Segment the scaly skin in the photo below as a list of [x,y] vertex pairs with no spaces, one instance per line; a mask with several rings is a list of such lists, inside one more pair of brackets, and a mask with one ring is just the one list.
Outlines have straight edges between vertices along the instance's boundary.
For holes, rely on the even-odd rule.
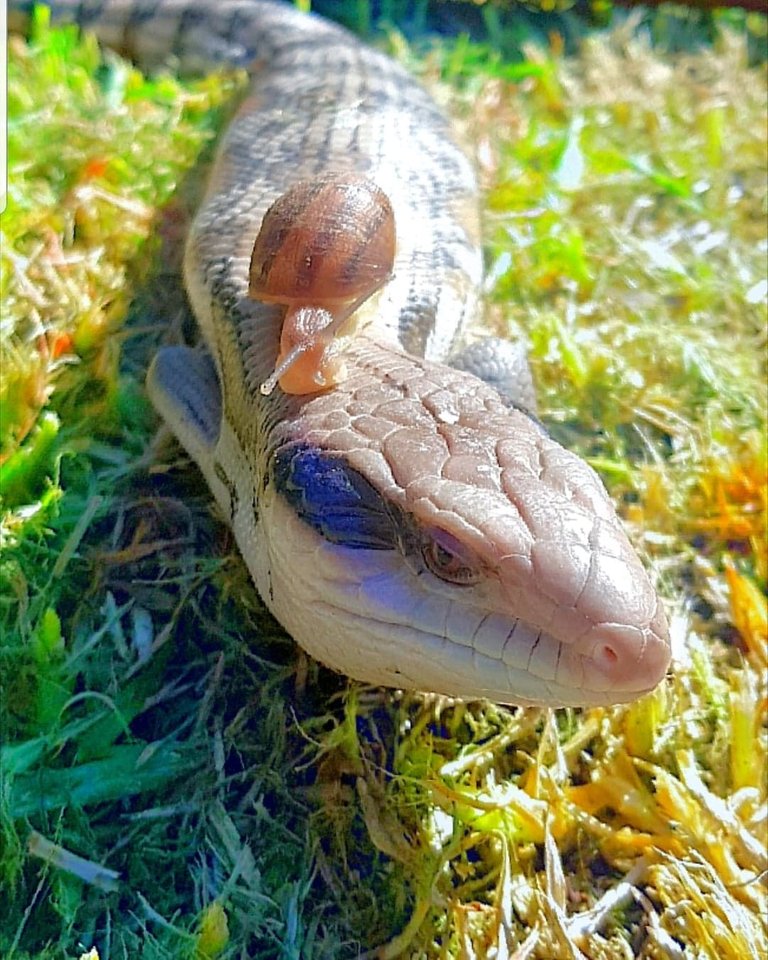
[[[338,28],[288,8],[255,0],[230,0],[208,7],[204,2],[105,0],[92,5],[54,4],[54,17],[78,20],[145,64],[158,63],[171,51],[191,68],[222,60],[252,67],[253,86],[222,141],[207,192],[187,241],[185,283],[212,359],[180,347],[160,351],[147,381],[153,401],[197,462],[230,521],[257,588],[274,614],[310,654],[335,669],[365,681],[509,703],[592,705],[632,700],[658,684],[669,663],[668,630],[662,606],[594,471],[544,434],[538,423],[478,378],[444,365],[476,314],[481,273],[474,172],[435,105],[401,68]],[[290,184],[326,170],[362,172],[387,192],[395,210],[398,246],[393,280],[360,309],[362,326],[343,354],[350,374],[337,388],[312,397],[262,396],[258,388],[275,366],[281,311],[247,299],[248,268],[253,242],[266,209]],[[526,397],[525,369],[516,395]]]

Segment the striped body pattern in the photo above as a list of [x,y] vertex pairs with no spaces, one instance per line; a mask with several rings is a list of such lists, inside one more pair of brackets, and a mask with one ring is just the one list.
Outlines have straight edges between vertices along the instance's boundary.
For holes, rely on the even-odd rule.
[[[208,353],[168,347],[158,354],[147,377],[151,399],[197,463],[230,521],[258,591],[277,618],[310,654],[338,671],[369,682],[508,703],[591,705],[632,700],[660,682],[670,659],[664,608],[625,534],[602,484],[590,467],[554,442],[522,407],[531,406],[528,367],[508,346],[490,340],[472,353],[474,366],[453,357],[476,317],[482,276],[477,187],[471,162],[454,141],[448,122],[424,90],[397,64],[332,24],[278,3],[255,0],[100,0],[54,4],[54,16],[75,20],[149,67],[173,54],[184,69],[201,70],[222,62],[249,69],[253,83],[219,146],[208,187],[187,239],[184,280]],[[283,307],[248,296],[254,242],[268,209],[297,183],[332,174],[368,178],[391,201],[397,237],[392,277],[361,305],[359,327],[344,351],[346,376],[335,388],[311,395],[263,394],[259,387],[275,368]]]

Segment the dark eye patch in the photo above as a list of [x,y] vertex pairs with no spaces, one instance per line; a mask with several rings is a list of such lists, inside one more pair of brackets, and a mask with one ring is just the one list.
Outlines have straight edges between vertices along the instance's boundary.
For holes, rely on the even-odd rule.
[[301,443],[290,443],[278,450],[273,456],[271,467],[272,479],[278,492],[287,500],[298,516],[328,541],[355,549],[397,549],[399,542],[393,508],[386,503],[372,485],[340,457],[328,455],[321,450]]

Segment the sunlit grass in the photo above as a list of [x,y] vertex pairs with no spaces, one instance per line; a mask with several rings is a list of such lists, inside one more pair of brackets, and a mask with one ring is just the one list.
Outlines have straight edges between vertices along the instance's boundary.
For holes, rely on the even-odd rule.
[[346,683],[307,662],[265,614],[194,469],[157,427],[141,388],[147,358],[160,337],[187,325],[179,300],[167,297],[191,200],[184,174],[213,135],[236,81],[149,80],[67,31],[49,31],[41,20],[33,54],[20,42],[11,46],[11,190],[2,226],[0,625],[0,885],[6,893],[0,947],[4,957],[76,957],[94,945],[111,956],[347,957],[382,944],[380,957],[477,957],[520,947],[531,957],[743,957],[766,952],[766,455],[765,451],[766,207],[765,70],[747,68],[742,41],[727,36],[716,49],[665,61],[625,34],[589,42],[578,61],[532,49],[523,64],[488,66],[465,40],[415,63],[396,37],[392,43],[437,91],[476,150],[487,201],[488,326],[528,337],[546,424],[600,470],[669,604],[676,660],[668,684],[635,706],[549,714],[399,695]]

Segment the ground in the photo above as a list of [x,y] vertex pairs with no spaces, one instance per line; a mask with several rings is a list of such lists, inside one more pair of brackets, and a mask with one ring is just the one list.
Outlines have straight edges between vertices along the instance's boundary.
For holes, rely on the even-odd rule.
[[0,947],[5,958],[148,957],[353,957],[375,947],[379,957],[643,957],[744,958],[768,951],[766,916],[766,298],[766,69],[749,63],[746,29],[722,29],[698,51],[665,54],[629,23],[607,35],[591,35],[568,57],[557,34],[513,61],[468,38],[411,46],[395,31],[378,39],[427,82],[474,148],[484,188],[488,327],[528,337],[545,424],[600,471],[668,606],[675,659],[667,683],[636,705],[585,711],[515,710],[391,692],[347,682],[308,661],[266,613],[196,471],[157,421],[142,391],[147,359],[160,341],[195,335],[176,285],[179,246],[200,177],[189,172],[208,149],[243,78],[149,79],[70,31],[51,31],[40,14],[31,47],[12,41],[9,87],[11,173],[2,252],[0,519],[0,882],[8,906]]

